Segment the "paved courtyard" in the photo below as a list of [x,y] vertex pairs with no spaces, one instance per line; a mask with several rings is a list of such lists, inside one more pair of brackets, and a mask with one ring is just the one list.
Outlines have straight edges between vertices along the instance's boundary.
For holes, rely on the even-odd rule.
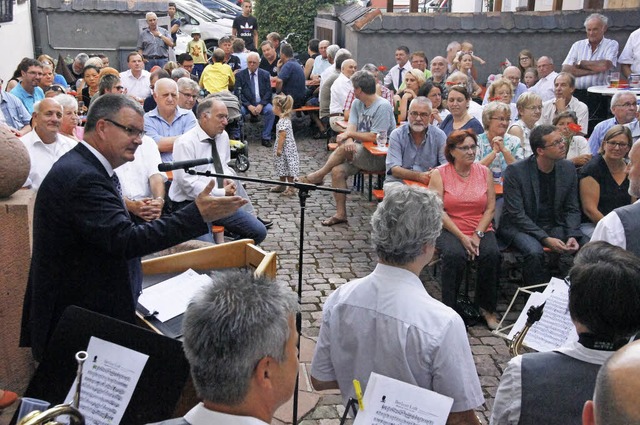
[[[340,285],[353,279],[365,276],[372,271],[376,263],[376,255],[370,244],[370,218],[376,207],[376,203],[368,201],[366,189],[364,194],[355,192],[348,197],[349,224],[325,227],[320,224],[321,219],[331,216],[335,210],[333,198],[329,192],[313,192],[306,203],[302,309],[302,336],[300,389],[301,399],[300,414],[304,415],[298,423],[306,425],[338,425],[343,409],[338,391],[312,394],[307,373],[315,341],[320,329],[323,302]],[[298,279],[298,243],[300,219],[299,201],[297,197],[286,197],[269,192],[268,186],[249,183],[248,191],[260,215],[272,219],[275,223],[261,247],[278,254],[278,278],[296,288]],[[483,423],[487,423],[501,373],[510,358],[506,342],[493,334],[482,324],[468,328],[468,335],[486,402],[477,412]],[[301,174],[305,174],[320,167],[328,156],[324,140],[312,140],[307,117],[293,119],[294,128],[301,164]],[[252,141],[249,154],[251,165],[246,175],[252,177],[273,178],[272,150]],[[503,278],[499,292],[499,312],[505,311],[517,287],[517,283],[511,283]],[[428,292],[438,300],[441,296],[439,282],[432,274],[433,269],[423,271],[422,280]],[[291,406],[284,406],[276,415],[278,420],[273,423],[291,422]],[[253,131],[248,127],[247,134],[251,139]],[[325,180],[325,185],[330,185],[330,175]],[[308,413],[309,405],[315,405]]]

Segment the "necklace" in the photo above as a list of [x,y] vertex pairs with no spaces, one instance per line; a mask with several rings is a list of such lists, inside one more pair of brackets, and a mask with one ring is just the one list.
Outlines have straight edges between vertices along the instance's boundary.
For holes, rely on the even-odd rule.
[[470,170],[465,174],[462,173],[455,168],[455,166],[454,165],[454,169],[459,176],[465,178],[469,177],[471,170]]

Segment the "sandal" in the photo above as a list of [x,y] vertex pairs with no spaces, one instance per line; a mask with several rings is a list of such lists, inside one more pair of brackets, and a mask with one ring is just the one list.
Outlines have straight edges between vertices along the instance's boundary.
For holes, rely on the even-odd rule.
[[329,218],[321,221],[321,224],[328,227],[333,226],[338,224],[347,223],[348,225],[348,219],[346,218],[340,218],[333,216]]
[[296,193],[295,189],[291,187],[289,187],[281,194],[284,196],[294,196]]
[[285,192],[286,188],[285,186],[280,185],[272,187],[269,191],[273,193],[280,193]]
[[321,185],[323,184],[324,180],[325,179],[321,179],[318,181],[312,181],[305,175],[306,176],[299,177],[297,180],[298,182],[306,184]]

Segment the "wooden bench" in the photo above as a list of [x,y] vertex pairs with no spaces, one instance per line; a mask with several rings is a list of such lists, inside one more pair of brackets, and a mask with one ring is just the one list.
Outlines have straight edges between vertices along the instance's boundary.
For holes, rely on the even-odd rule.
[[320,108],[319,106],[315,106],[305,105],[299,108],[293,109],[293,112],[319,112]]

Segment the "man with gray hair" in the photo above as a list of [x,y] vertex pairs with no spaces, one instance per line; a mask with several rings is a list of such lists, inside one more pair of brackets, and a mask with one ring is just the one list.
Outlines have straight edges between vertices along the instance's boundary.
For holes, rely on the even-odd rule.
[[620,349],[609,358],[601,368],[598,373],[593,399],[586,402],[583,410],[582,419],[583,425],[640,425],[640,405],[636,396],[640,393],[640,341],[635,341]]
[[537,83],[528,90],[537,94],[542,98],[543,102],[546,101],[551,100],[555,97],[554,92],[554,80],[558,74],[554,69],[553,59],[547,56],[543,56],[538,59],[536,66],[539,78]]
[[[314,60],[314,65],[311,72],[311,79],[318,79],[325,69],[330,66],[332,62],[329,61],[329,53],[328,49],[331,44],[330,40],[323,40],[319,42],[318,47],[319,54]],[[335,54],[337,50],[336,48],[333,53]],[[340,47],[336,45],[339,48]]]
[[212,183],[206,186],[193,204],[171,214],[164,219],[135,224],[125,209],[121,193],[121,186],[114,169],[132,160],[144,134],[142,107],[127,96],[107,94],[97,98],[92,104],[87,116],[84,139],[56,162],[40,186],[34,209],[33,232],[33,252],[24,303],[20,346],[32,347],[35,360],[41,360],[48,341],[65,308],[74,305],[131,323],[135,322],[135,307],[130,276],[132,269],[140,267],[140,262],[134,259],[169,247],[207,232],[207,223],[230,215],[247,202],[241,198],[233,196],[219,198],[208,195],[213,187]]
[[323,307],[322,323],[311,367],[312,383],[316,390],[339,388],[345,404],[350,397],[354,397],[352,379],[358,379],[365,390],[371,371],[449,396],[454,400],[448,423],[465,424],[479,424],[473,409],[485,403],[462,319],[450,308],[430,296],[425,289],[419,277],[422,270],[431,260],[442,225],[442,203],[435,193],[422,188],[401,185],[387,193],[371,219],[372,239],[378,258],[378,263],[373,273],[363,278],[344,284],[329,296]]
[[447,137],[444,132],[434,125],[429,123],[432,111],[432,102],[424,96],[419,96],[410,103],[407,123],[393,130],[389,138],[389,148],[386,158],[386,169],[385,190],[394,185],[402,184],[405,179],[419,182],[428,185],[430,180],[432,170],[438,166],[447,163],[444,153],[444,148]]
[[190,410],[184,417],[160,422],[155,425],[246,424],[271,424],[276,409],[290,399],[293,394],[298,370],[298,353],[296,347],[298,336],[295,325],[295,316],[299,309],[296,296],[285,284],[262,277],[256,277],[247,270],[212,274],[213,284],[206,286],[190,303],[185,313],[183,324],[183,344],[186,357],[190,365],[192,378],[198,395],[203,401]]
[[138,36],[137,49],[142,57],[145,64],[145,68],[148,72],[156,65],[162,68],[168,61],[169,49],[175,45],[169,31],[157,25],[157,15],[152,12],[147,12],[146,17],[147,27],[142,30]]
[[592,155],[597,155],[605,135],[609,129],[615,125],[620,124],[630,128],[634,136],[634,140],[640,137],[640,130],[638,121],[636,117],[637,106],[635,93],[626,91],[617,91],[611,99],[610,109],[614,116],[601,122],[596,125],[588,141]]
[[[228,110],[225,103],[217,99],[210,97],[199,103],[197,110],[197,121],[192,129],[179,136],[175,142],[173,160],[178,161],[194,160],[200,158],[213,158],[213,163],[193,167],[194,171],[203,172],[208,171],[219,174],[234,175],[233,171],[228,165],[230,158],[230,150],[229,137],[225,129],[228,122]],[[236,183],[230,180],[189,174],[182,170],[176,168],[173,172],[173,181],[169,190],[169,196],[173,203],[173,209],[178,210],[190,205],[202,190],[211,182],[215,183],[210,192],[213,197],[224,197],[236,194],[248,200],[248,196],[240,182]],[[249,200],[244,207],[232,215],[221,220],[215,221],[210,224],[224,226],[225,230],[239,237],[253,239],[257,245],[264,240],[267,234],[266,225],[272,225],[267,221],[263,221],[255,216],[253,207]],[[202,240],[213,242],[213,236],[210,229],[201,236]]]
[[102,95],[110,93],[115,94],[124,94],[124,86],[122,85],[120,77],[117,75],[109,74],[105,74],[100,78],[99,85],[99,95]]
[[335,123],[344,119],[345,110],[344,112],[346,98],[349,92],[353,87],[350,78],[357,70],[357,64],[355,60],[351,59],[346,59],[341,66],[341,72],[331,86],[330,104],[329,109],[330,125],[333,131],[340,133],[345,130]]
[[[335,74],[339,74],[340,68],[333,67],[338,56],[343,53],[351,53],[346,49],[342,49],[337,45],[330,45],[327,49],[327,60],[331,66],[327,66],[319,76],[320,81],[319,90],[321,90],[329,76]],[[313,80],[313,74],[312,77]]]
[[190,110],[195,114],[197,110],[196,109],[198,103],[197,101],[200,89],[199,84],[188,77],[184,77],[177,80],[178,90],[178,107],[183,109]]
[[[365,71],[358,71],[351,78],[356,99],[353,103],[346,131],[337,136],[336,140],[340,146],[332,153],[322,168],[306,176],[300,177],[301,181],[306,183],[321,184],[327,174],[332,173],[332,187],[344,188],[348,187],[346,181],[348,176],[356,174],[361,170],[372,171],[381,171],[385,170],[384,157],[374,156],[363,147],[362,142],[375,142],[377,134],[381,131],[386,131],[388,135],[395,127],[395,118],[393,114],[393,108],[387,101],[376,94],[376,80],[371,74]],[[336,213],[331,217],[322,221],[321,225],[330,226],[348,222],[346,206],[346,195],[341,193],[334,193],[336,205]]]
[[[596,93],[588,93],[587,88],[594,86],[608,85],[607,77],[608,71],[616,67],[619,48],[618,42],[604,37],[608,27],[608,17],[598,13],[593,13],[587,17],[584,23],[587,38],[575,42],[572,46],[562,65],[562,71],[571,73],[576,79],[574,96],[588,107],[590,118],[588,135],[596,123],[606,118],[608,103],[606,97]],[[587,132],[587,128],[583,126],[583,131]]]
[[66,80],[72,90],[76,88],[76,80],[83,78],[83,71],[85,64],[89,57],[85,52],[77,54],[72,63],[67,65],[67,67],[73,78],[73,80]]

